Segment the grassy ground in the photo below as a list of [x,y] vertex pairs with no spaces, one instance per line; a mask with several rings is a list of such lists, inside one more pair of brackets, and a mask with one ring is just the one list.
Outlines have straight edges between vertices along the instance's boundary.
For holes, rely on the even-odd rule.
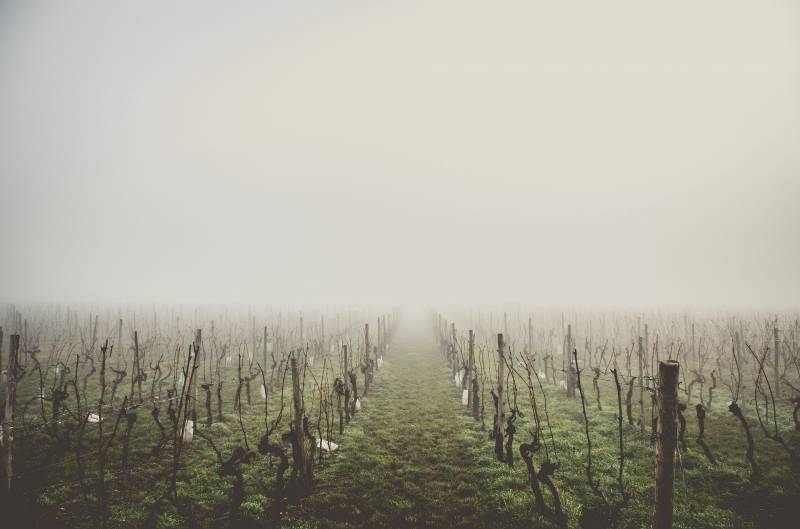
[[403,335],[393,346],[393,351],[380,374],[375,390],[364,401],[365,408],[341,441],[342,446],[334,464],[318,474],[320,481],[314,494],[290,512],[286,520],[287,526],[336,527],[488,527],[498,510],[492,509],[481,483],[481,442],[467,428],[455,389],[448,381],[441,357],[434,355],[431,335],[427,341],[415,336]]
[[[387,527],[547,527],[553,525],[534,512],[524,463],[515,451],[516,464],[513,470],[496,461],[489,437],[460,404],[461,390],[453,385],[449,370],[437,353],[432,336],[400,336],[376,390],[366,402],[366,410],[345,436],[335,465],[322,472],[315,494],[292,509],[283,521],[286,527]],[[754,484],[744,458],[745,442],[738,422],[729,414],[715,407],[707,416],[707,439],[721,464],[712,468],[694,443],[697,431],[694,413],[686,412],[688,451],[682,455],[675,482],[675,526],[683,528],[753,527],[794,527],[800,513],[797,477],[786,454],[752,425],[764,476]],[[582,514],[597,503],[585,479],[586,446],[579,400],[568,400],[556,388],[548,388],[548,404],[559,469],[555,476],[571,527],[576,527]],[[626,424],[624,430],[626,460],[625,482],[631,498],[615,524],[620,527],[646,527],[650,525],[655,455],[648,436]],[[596,477],[613,502],[619,498],[615,480],[618,462],[616,395],[607,383],[602,388],[604,411],[597,411],[593,396],[587,396]],[[515,446],[530,439],[527,394],[521,390],[518,405],[526,415],[519,421]],[[789,432],[795,447],[798,438]]]
[[[461,389],[456,387],[430,333],[415,334],[402,327],[361,409],[342,436],[334,438],[341,448],[317,469],[313,494],[290,505],[275,519],[273,498],[275,462],[261,456],[245,466],[244,525],[259,527],[312,528],[373,528],[448,527],[481,528],[551,527],[550,523],[535,513],[525,467],[517,452],[518,443],[529,441],[530,417],[526,391],[520,391],[518,406],[526,416],[519,420],[515,446],[516,465],[512,470],[495,460],[493,444],[460,403]],[[800,514],[798,478],[782,448],[762,435],[755,421],[751,423],[764,476],[754,483],[744,458],[745,442],[738,423],[721,404],[709,412],[706,436],[721,465],[710,467],[694,443],[697,423],[693,413],[686,412],[688,449],[675,476],[675,526],[680,528],[757,527],[793,527]],[[93,489],[83,493],[76,482],[73,454],[60,455],[43,465],[42,454],[47,452],[48,436],[30,437],[19,460],[28,467],[32,498],[30,527],[98,527]],[[130,528],[141,527],[156,497],[164,491],[169,457],[154,458],[146,454],[157,433],[145,410],[133,435],[133,471],[120,473],[117,448],[112,453],[109,527]],[[571,527],[577,527],[580,516],[596,502],[585,480],[586,445],[579,400],[568,400],[554,387],[548,387],[548,409],[556,447],[553,457],[560,465],[555,477]],[[227,527],[232,478],[220,476],[214,455],[207,443],[197,438],[184,455],[178,485],[179,495],[192,505],[198,528]],[[625,425],[625,481],[632,498],[617,521],[617,527],[636,528],[649,526],[653,491],[654,453],[648,437]],[[602,385],[604,411],[597,411],[593,394],[587,399],[597,478],[613,502],[620,498],[615,484],[617,459],[616,398],[610,385]],[[231,414],[226,421],[204,429],[226,456],[243,441],[237,418]],[[263,406],[255,401],[243,417],[251,448],[263,431]],[[190,521],[168,507],[158,516],[158,527],[183,527]],[[799,437],[784,426],[783,431],[796,450]],[[90,484],[95,472],[89,459]],[[491,414],[487,406],[486,421],[490,428]],[[270,405],[277,410],[276,395]],[[544,455],[536,454],[537,466]]]

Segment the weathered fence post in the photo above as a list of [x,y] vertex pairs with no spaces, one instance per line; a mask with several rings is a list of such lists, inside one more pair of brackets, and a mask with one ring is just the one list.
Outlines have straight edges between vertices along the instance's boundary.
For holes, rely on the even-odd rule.
[[13,446],[14,412],[16,397],[16,386],[19,367],[19,354],[20,334],[12,334],[10,337],[9,356],[6,383],[6,397],[4,414],[3,419],[3,430],[2,434],[4,461],[4,471],[6,479],[6,491],[11,493],[14,474],[13,471]]
[[655,498],[653,521],[653,529],[671,529],[672,523],[673,507],[674,455],[677,443],[677,427],[676,422],[677,400],[677,389],[679,370],[678,362],[669,360],[659,362],[658,411]]

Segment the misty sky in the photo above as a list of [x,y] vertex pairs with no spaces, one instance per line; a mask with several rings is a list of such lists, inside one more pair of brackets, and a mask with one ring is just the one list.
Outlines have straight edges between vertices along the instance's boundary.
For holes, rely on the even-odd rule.
[[0,301],[79,301],[303,303],[326,302],[477,302],[545,304],[797,307],[800,300],[800,2],[794,0],[479,2],[207,2],[4,1],[0,10]]

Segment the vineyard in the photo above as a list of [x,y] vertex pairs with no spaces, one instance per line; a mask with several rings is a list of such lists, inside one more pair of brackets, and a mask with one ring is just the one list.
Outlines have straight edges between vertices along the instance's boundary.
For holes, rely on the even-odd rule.
[[798,529],[800,523],[800,0],[414,1],[0,0],[0,529]]
[[20,527],[320,527],[685,527],[794,527],[800,513],[800,346],[800,328],[794,314],[530,311],[477,308],[447,311],[219,309],[35,306],[8,306],[1,331],[3,516]]

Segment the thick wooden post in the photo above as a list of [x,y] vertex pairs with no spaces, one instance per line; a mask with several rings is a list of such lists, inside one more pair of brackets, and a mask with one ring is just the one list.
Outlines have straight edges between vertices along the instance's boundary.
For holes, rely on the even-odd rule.
[[678,362],[669,360],[659,362],[659,382],[657,394],[658,400],[658,423],[656,465],[655,503],[653,519],[653,529],[671,529],[673,513],[674,456],[677,444],[677,428],[676,424],[677,404],[677,390],[679,370]]
[[290,362],[292,374],[293,396],[294,420],[294,430],[296,438],[296,447],[297,449],[295,465],[300,486],[304,488],[308,485],[307,478],[307,462],[305,437],[303,425],[304,412],[301,388],[300,375],[296,359],[293,355]]
[[9,357],[7,372],[6,393],[6,397],[3,421],[3,430],[2,434],[4,462],[3,466],[6,479],[5,487],[7,492],[11,492],[14,474],[13,471],[13,453],[14,411],[16,399],[16,386],[19,367],[19,356],[20,334],[14,334],[10,336]]
[[504,395],[505,373],[505,346],[503,333],[497,334],[498,352],[498,368],[497,391],[497,405],[495,417],[494,431],[495,439],[495,450],[498,460],[504,461],[503,450],[503,436],[504,414]]
[[472,409],[473,399],[473,389],[472,381],[474,369],[474,332],[470,329],[468,333],[468,363],[467,372],[465,375],[468,392],[468,404],[467,402],[468,409]]

